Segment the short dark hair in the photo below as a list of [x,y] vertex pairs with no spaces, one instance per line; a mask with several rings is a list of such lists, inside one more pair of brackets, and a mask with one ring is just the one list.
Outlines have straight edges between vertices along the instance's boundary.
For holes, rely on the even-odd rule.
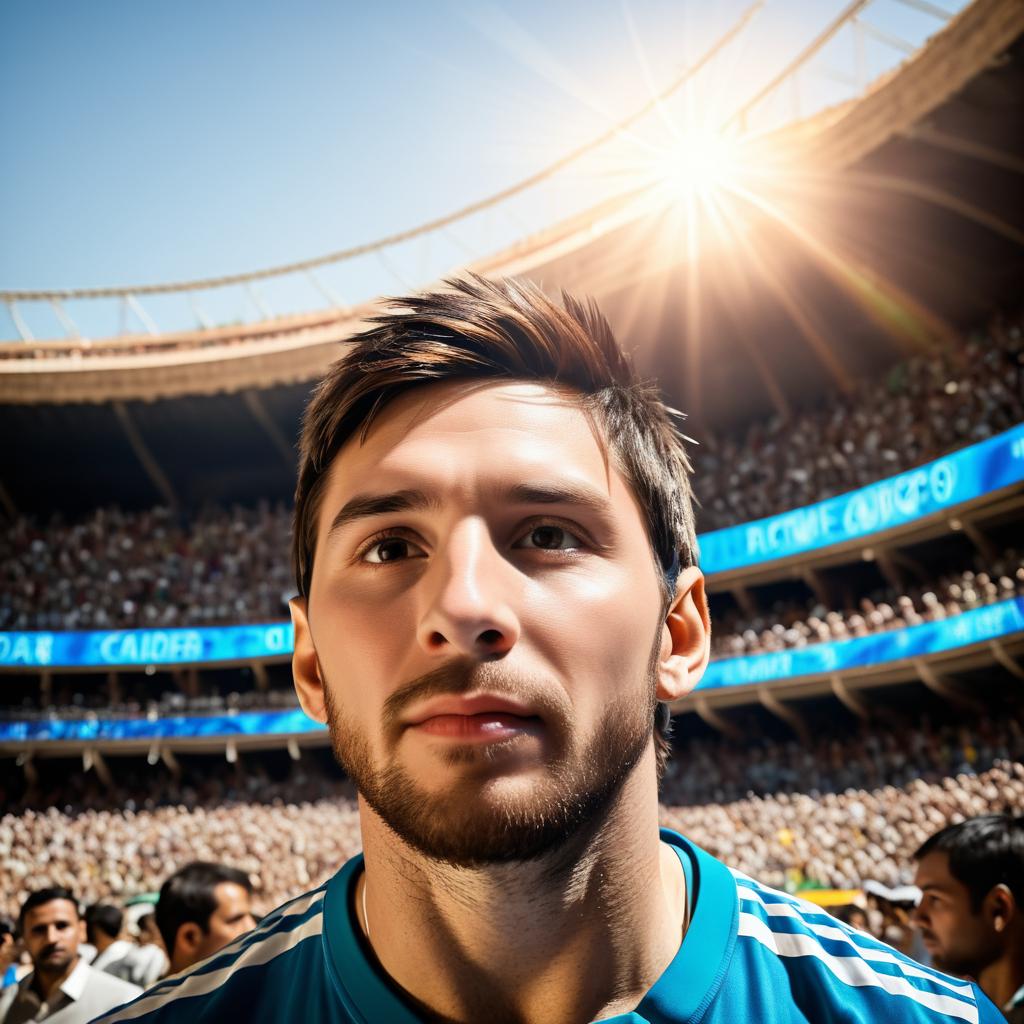
[[[609,324],[592,301],[582,302],[563,292],[560,306],[534,285],[511,279],[490,280],[471,275],[445,282],[446,289],[390,300],[390,311],[370,319],[373,327],[352,339],[347,350],[318,385],[304,413],[295,497],[292,548],[293,572],[299,594],[309,596],[313,575],[319,507],[330,466],[341,447],[353,436],[365,437],[378,413],[397,397],[415,388],[446,381],[528,381],[553,385],[577,393],[582,410],[595,422],[642,510],[653,552],[666,584],[666,600],[672,600],[679,568],[697,564],[697,547],[689,459],[673,417],[680,415],[667,407],[654,386],[641,380],[614,337]],[[654,716],[659,772],[664,768],[670,748],[662,714]]]
[[65,900],[70,902],[74,907],[76,915],[80,917],[80,909],[77,899],[69,889],[55,886],[43,888],[30,893],[20,907],[18,919],[18,929],[22,931],[25,918],[28,912],[38,907],[55,900]]
[[239,870],[222,864],[198,861],[188,864],[172,875],[163,883],[155,910],[156,922],[169,957],[173,958],[175,941],[181,925],[188,923],[197,923],[205,934],[209,929],[209,920],[218,905],[215,889],[221,883],[232,883],[243,887],[248,893],[252,894],[252,884],[247,874]]
[[16,936],[16,925],[12,918],[5,915],[0,915],[0,939],[2,939],[7,935]]
[[926,840],[914,854],[914,859],[919,861],[928,854],[939,852],[947,854],[950,874],[968,888],[973,912],[978,913],[986,895],[998,884],[1006,884],[1018,906],[1024,907],[1024,816],[1013,817],[1007,814],[993,814],[971,818],[943,829]]
[[115,938],[121,933],[123,922],[123,914],[118,908],[110,904],[93,904],[86,909],[84,916],[86,923],[87,936],[90,943],[95,944],[96,932],[100,931],[110,938]]

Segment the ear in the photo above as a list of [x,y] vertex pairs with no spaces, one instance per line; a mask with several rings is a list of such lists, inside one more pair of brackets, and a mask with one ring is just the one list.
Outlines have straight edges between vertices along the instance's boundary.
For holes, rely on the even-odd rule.
[[1010,888],[1004,883],[999,883],[992,888],[986,896],[983,907],[983,913],[990,922],[994,931],[1001,934],[1006,933],[1017,914],[1016,902]]
[[174,959],[174,954],[179,954],[185,959],[190,960],[194,958],[203,938],[203,933],[198,923],[194,922],[186,922],[179,926],[174,943],[174,949],[171,954],[171,959]]
[[300,705],[307,716],[325,725],[327,721],[323,681],[318,659],[308,621],[307,601],[305,597],[298,596],[291,599],[289,603],[294,633],[294,646],[292,662],[293,681]]
[[663,702],[672,702],[687,694],[696,686],[704,672],[710,657],[710,621],[704,587],[704,576],[697,567],[688,567],[681,572],[677,580],[675,596],[667,611],[663,627],[657,674],[656,698]]

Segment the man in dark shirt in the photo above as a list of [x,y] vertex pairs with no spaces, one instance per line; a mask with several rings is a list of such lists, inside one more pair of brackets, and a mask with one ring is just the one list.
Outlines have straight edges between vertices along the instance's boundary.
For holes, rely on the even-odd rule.
[[974,978],[989,998],[1003,1010],[1011,1024],[1024,1024],[1024,817],[986,815],[955,824],[931,836],[914,855],[918,863],[916,882],[923,894],[912,918],[937,968],[959,976]]
[[154,914],[170,961],[170,972],[176,973],[207,958],[239,936],[252,929],[255,924],[250,905],[252,885],[245,872],[220,864],[199,861],[187,864],[164,882]]

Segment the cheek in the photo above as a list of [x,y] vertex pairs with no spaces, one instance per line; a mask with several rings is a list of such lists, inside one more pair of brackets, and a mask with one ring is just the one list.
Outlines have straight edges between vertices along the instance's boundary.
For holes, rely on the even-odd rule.
[[347,709],[378,700],[380,688],[403,679],[408,672],[404,663],[415,649],[416,624],[410,600],[403,596],[388,603],[386,610],[374,605],[348,599],[322,605],[313,630],[320,664],[337,702]]
[[524,638],[540,651],[565,680],[574,701],[585,700],[588,693],[599,690],[603,698],[625,686],[638,684],[646,672],[655,636],[660,604],[660,595],[650,570],[638,581],[625,568],[604,566],[605,571],[580,570],[559,580],[556,585],[547,585],[543,579],[535,580],[525,594],[524,609],[528,609],[522,620]]

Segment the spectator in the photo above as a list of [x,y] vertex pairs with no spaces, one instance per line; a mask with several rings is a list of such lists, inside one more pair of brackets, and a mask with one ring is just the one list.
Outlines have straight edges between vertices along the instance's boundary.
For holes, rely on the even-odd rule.
[[133,945],[122,937],[123,915],[118,908],[110,904],[101,904],[97,903],[87,908],[85,915],[86,932],[88,940],[96,949],[96,956],[91,962],[91,966],[96,969],[109,971],[109,967],[124,957]]
[[4,989],[17,981],[17,968],[16,961],[18,949],[18,944],[15,932],[15,924],[10,918],[0,915],[0,989]]
[[81,960],[78,951],[83,929],[76,900],[68,889],[53,888],[38,890],[31,894],[22,906],[19,917],[19,929],[33,965],[33,971],[17,984],[7,987],[0,996],[0,1023],[15,1024],[30,1021],[52,1020],[56,1024],[84,1024],[139,994],[139,988],[94,969]]
[[156,924],[155,914],[150,911],[142,915],[137,921],[138,937],[138,944],[131,944],[122,957],[105,968],[111,974],[139,986],[144,989],[148,988],[167,973],[169,964]]
[[871,934],[867,912],[863,907],[851,904],[837,908],[833,915],[839,920],[851,927],[866,933]]
[[162,886],[155,914],[164,945],[168,952],[171,972],[177,973],[210,956],[237,937],[256,926],[250,907],[252,886],[245,872],[224,865],[206,862],[192,862],[176,872]]
[[917,864],[916,882],[923,895],[912,917],[937,968],[975,980],[993,1002],[1003,1008],[1011,1024],[1024,1024],[1024,817],[984,815],[945,828],[929,838],[915,853]]

